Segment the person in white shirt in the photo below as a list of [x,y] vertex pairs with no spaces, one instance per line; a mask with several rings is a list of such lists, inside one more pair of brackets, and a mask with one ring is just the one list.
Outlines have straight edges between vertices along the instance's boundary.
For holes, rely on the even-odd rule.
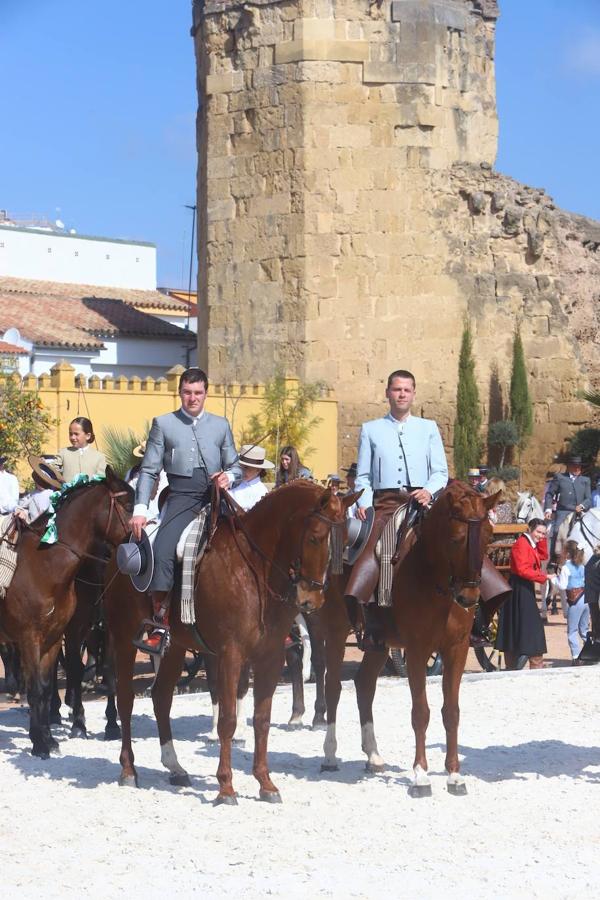
[[19,497],[19,484],[16,476],[6,471],[5,466],[8,458],[5,456],[0,456],[0,514],[5,515],[14,511],[18,503]]
[[242,481],[230,490],[230,494],[246,512],[250,509],[264,496],[268,493],[268,489],[261,480],[259,472],[275,468],[273,463],[265,459],[265,449],[255,445],[243,445],[240,451],[238,462],[242,471]]

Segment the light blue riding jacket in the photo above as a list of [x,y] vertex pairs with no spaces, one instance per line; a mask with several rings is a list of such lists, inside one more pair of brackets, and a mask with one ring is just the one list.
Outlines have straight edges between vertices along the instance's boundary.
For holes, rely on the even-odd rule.
[[381,489],[396,489],[408,486],[426,488],[432,495],[446,486],[448,479],[448,465],[439,429],[434,421],[410,415],[402,425],[402,432],[399,438],[399,423],[389,414],[382,418],[366,422],[362,426],[360,434],[357,467],[356,490],[365,489],[358,502],[359,506],[365,508],[373,505],[373,491]]

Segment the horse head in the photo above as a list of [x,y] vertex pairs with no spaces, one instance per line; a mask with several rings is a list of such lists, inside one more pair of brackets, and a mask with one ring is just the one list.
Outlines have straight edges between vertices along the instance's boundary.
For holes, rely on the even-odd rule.
[[428,558],[433,566],[438,588],[443,593],[449,593],[453,600],[464,609],[475,607],[480,595],[481,571],[486,550],[493,530],[487,514],[499,500],[501,491],[488,498],[459,481],[451,482],[434,504],[424,524],[421,539],[427,543]]
[[[362,492],[358,492],[345,497],[334,494],[330,489],[323,489],[316,485],[311,485],[318,493],[317,502],[304,515],[301,511],[289,518],[289,527],[297,532],[289,535],[291,544],[299,547],[298,553],[294,558],[289,570],[290,579],[296,590],[296,602],[301,611],[309,613],[319,609],[325,601],[324,591],[327,584],[327,572],[331,560],[333,571],[342,572],[342,555],[345,538],[346,511],[358,498]],[[302,487],[302,482],[296,482],[296,487]]]
[[103,527],[102,539],[115,546],[126,540],[130,531],[128,524],[128,520],[132,513],[134,492],[130,485],[119,478],[111,467],[107,466],[105,471],[106,477],[105,485],[108,490],[108,498],[109,503],[108,514]]

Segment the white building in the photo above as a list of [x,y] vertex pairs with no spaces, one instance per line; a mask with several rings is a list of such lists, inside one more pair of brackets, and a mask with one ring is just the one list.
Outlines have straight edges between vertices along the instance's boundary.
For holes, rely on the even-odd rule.
[[156,290],[156,248],[154,244],[134,241],[78,235],[43,226],[22,226],[0,219],[0,276],[73,284],[84,284],[102,287],[119,287],[127,289]]

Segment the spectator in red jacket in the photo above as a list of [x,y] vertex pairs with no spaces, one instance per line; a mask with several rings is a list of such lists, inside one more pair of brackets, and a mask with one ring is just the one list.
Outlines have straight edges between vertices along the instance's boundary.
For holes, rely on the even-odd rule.
[[510,560],[512,596],[499,611],[498,629],[495,648],[504,651],[506,669],[516,669],[519,657],[528,656],[530,668],[543,668],[543,655],[547,650],[543,625],[537,606],[535,591],[535,583],[543,584],[548,580],[553,580],[555,576],[542,571],[542,561],[548,559],[547,528],[543,520],[535,518],[528,523],[528,531],[519,537],[512,548]]

